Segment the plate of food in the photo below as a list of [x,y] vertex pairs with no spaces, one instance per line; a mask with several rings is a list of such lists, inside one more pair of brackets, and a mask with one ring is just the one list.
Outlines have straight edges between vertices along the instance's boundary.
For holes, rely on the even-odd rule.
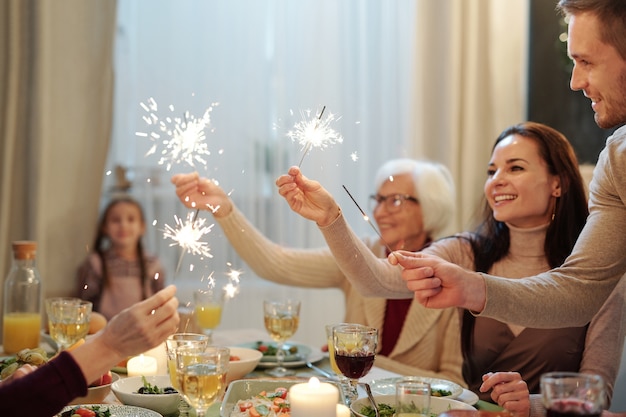
[[[476,409],[470,405],[463,402],[448,398],[442,397],[431,397],[430,406],[430,416],[435,417],[444,412],[451,410],[471,410],[476,411]],[[391,395],[374,395],[374,399],[378,406],[381,417],[392,417],[395,413],[395,407],[396,401],[395,394]],[[353,402],[350,407],[352,412],[359,417],[371,417],[375,416],[375,412],[371,406],[368,398],[360,398]]]
[[[272,405],[274,398],[282,398],[288,405],[288,398],[287,396],[289,388],[295,384],[306,382],[309,379],[301,379],[294,379],[283,380],[273,379],[251,379],[237,380],[230,383],[223,398],[220,408],[220,417],[246,417],[250,415],[249,408],[267,404]],[[334,382],[328,381],[324,381],[334,385],[338,387]]]
[[144,408],[124,405],[102,404],[87,404],[83,405],[78,405],[65,407],[56,417],[71,417],[79,409],[86,409],[94,412],[96,417],[162,417],[162,415],[154,411]]
[[[455,399],[463,393],[463,388],[454,382],[443,379],[424,377],[419,377],[420,380],[430,383],[431,387],[431,396],[436,397]],[[387,378],[371,381],[369,384],[373,394],[378,395],[395,395],[396,389],[396,383],[403,378],[401,377],[396,377],[392,378]]]
[[[287,342],[282,346],[285,353],[283,362],[283,366],[288,368],[293,367],[300,367],[305,366],[307,360],[313,363],[318,362],[325,357],[321,349],[294,342]],[[276,356],[277,348],[276,342],[256,341],[237,345],[237,346],[255,349],[260,351],[264,354],[256,368],[271,368],[277,366]]]

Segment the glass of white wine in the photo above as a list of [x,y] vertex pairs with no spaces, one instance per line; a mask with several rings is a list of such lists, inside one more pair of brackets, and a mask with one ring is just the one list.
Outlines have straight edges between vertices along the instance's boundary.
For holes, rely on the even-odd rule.
[[[168,372],[170,376],[170,382],[175,389],[180,392],[181,390],[178,384],[178,378],[176,372],[176,350],[181,347],[186,347],[203,350],[206,349],[209,344],[209,338],[206,334],[190,333],[176,333],[169,336],[165,341],[166,355],[168,367]],[[189,406],[186,401],[181,401],[179,404],[179,415],[184,416],[189,415]]]
[[270,301],[267,300],[263,302],[264,312],[264,325],[270,336],[277,344],[276,362],[277,366],[273,368],[266,370],[266,373],[275,377],[281,377],[295,375],[295,372],[284,367],[283,365],[285,354],[284,343],[298,330],[301,302],[296,300]]
[[195,409],[197,417],[204,417],[208,408],[212,405],[223,395],[226,385],[226,378],[230,357],[230,351],[228,347],[212,346],[201,348],[185,346],[176,349],[176,373],[181,394],[188,403]]
[[89,324],[92,308],[91,302],[72,297],[56,297],[45,300],[46,311],[48,318],[48,325],[50,336],[57,344],[60,350],[65,350],[88,335]]

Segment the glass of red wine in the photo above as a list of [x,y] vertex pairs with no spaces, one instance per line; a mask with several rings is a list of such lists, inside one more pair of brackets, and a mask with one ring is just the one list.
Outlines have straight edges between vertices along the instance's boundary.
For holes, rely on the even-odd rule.
[[343,375],[349,379],[349,392],[344,393],[345,402],[349,405],[358,398],[357,385],[359,379],[368,374],[373,365],[378,341],[378,330],[374,328],[358,324],[348,323],[333,326],[333,347],[337,366]]
[[602,377],[598,375],[570,372],[552,372],[541,375],[541,387],[542,399],[548,417],[577,417],[582,416],[595,417],[599,417],[606,405],[606,396],[605,385]]

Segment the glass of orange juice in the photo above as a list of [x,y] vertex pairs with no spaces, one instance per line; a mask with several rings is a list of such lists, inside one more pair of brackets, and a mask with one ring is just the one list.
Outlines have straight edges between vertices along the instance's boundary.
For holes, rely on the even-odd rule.
[[210,344],[211,343],[213,330],[220,324],[224,300],[224,295],[222,291],[218,289],[212,288],[210,289],[194,291],[194,313],[197,325],[201,328],[204,334],[208,336]]

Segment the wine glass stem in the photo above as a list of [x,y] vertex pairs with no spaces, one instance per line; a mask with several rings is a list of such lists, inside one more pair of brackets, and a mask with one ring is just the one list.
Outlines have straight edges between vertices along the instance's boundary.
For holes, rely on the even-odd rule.
[[283,348],[284,342],[278,342],[277,347],[276,359],[277,361],[277,367],[282,369],[285,355]]
[[358,380],[356,379],[349,378],[348,391],[345,396],[346,396],[346,402],[350,405],[358,398],[358,394],[357,387]]

